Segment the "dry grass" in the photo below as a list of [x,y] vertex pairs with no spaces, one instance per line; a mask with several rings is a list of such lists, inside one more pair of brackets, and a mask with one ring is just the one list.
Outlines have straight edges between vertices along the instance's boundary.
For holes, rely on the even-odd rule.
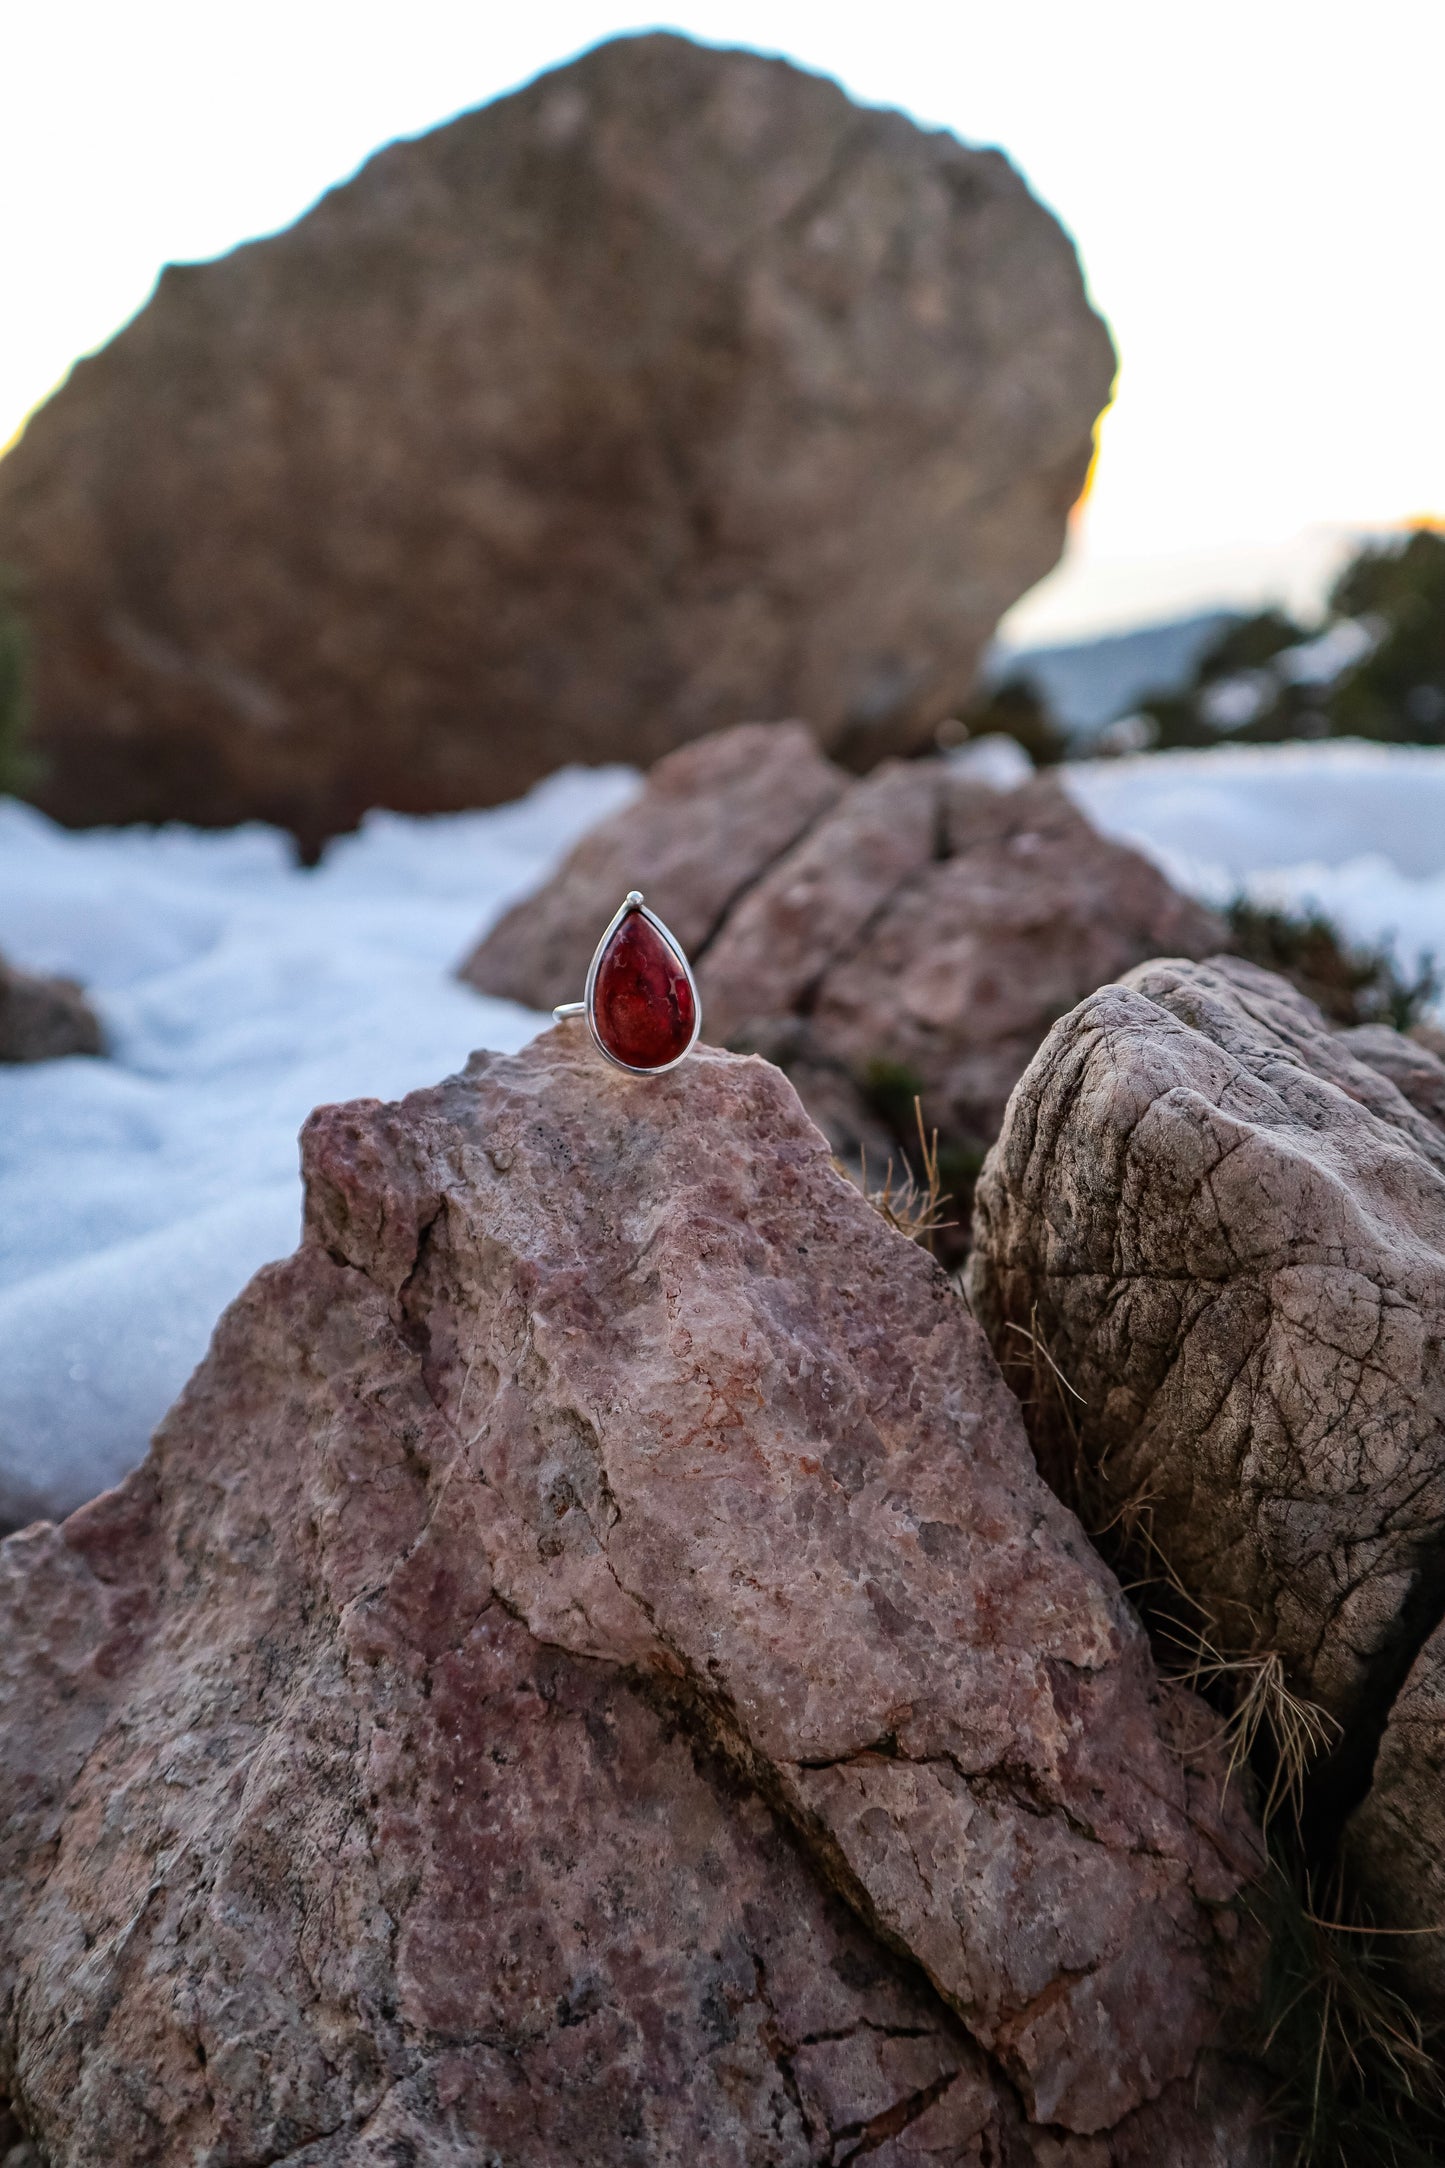
[[1435,2041],[1394,1977],[1392,1935],[1352,1912],[1337,1865],[1322,1874],[1298,1850],[1277,1842],[1271,1869],[1254,1893],[1254,1911],[1268,1934],[1269,1953],[1259,2019],[1260,2037],[1249,2045],[1275,2077],[1274,2112],[1294,2168],[1419,2168],[1445,2159],[1445,2093]]
[[1445,2161],[1445,2091],[1439,2049],[1397,1980],[1397,1936],[1360,1915],[1337,1857],[1312,1858],[1302,1829],[1310,1772],[1341,1738],[1335,1719],[1292,1687],[1280,1654],[1260,1644],[1241,1649],[1225,1646],[1218,1622],[1181,1581],[1155,1531],[1156,1499],[1143,1484],[1122,1490],[1106,1465],[1091,1460],[1084,1432],[1085,1399],[1046,1344],[1035,1308],[1028,1325],[1011,1325],[1019,1360],[1007,1366],[1024,1403],[1041,1470],[1075,1510],[1146,1616],[1163,1669],[1200,1692],[1219,1715],[1221,1728],[1209,1750],[1225,1749],[1229,1779],[1248,1773],[1255,1783],[1272,1862],[1249,1901],[1269,1940],[1265,1987],[1244,2050],[1264,2063],[1274,2080],[1273,2111],[1289,2168],[1418,2168]]
[[1254,1771],[1261,1788],[1260,1820],[1266,1829],[1283,1808],[1294,1827],[1304,1813],[1306,1784],[1311,1768],[1341,1737],[1341,1728],[1334,1716],[1290,1688],[1282,1658],[1274,1651],[1221,1655],[1205,1633],[1199,1632],[1178,1677],[1216,1704],[1226,1702],[1223,1732],[1229,1779],[1248,1767]]
[[904,1156],[901,1173],[896,1179],[894,1161],[889,1158],[881,1187],[869,1187],[866,1153],[862,1158],[856,1179],[866,1198],[893,1229],[932,1252],[936,1233],[957,1224],[946,1212],[953,1199],[942,1190],[937,1129],[925,1133],[920,1098],[915,1094],[913,1104],[922,1173],[919,1177]]
[[1302,1813],[1309,1769],[1340,1739],[1340,1727],[1334,1717],[1291,1687],[1282,1656],[1267,1647],[1228,1648],[1217,1617],[1184,1585],[1154,1530],[1157,1496],[1140,1483],[1120,1495],[1109,1482],[1106,1468],[1089,1461],[1079,1420],[1085,1399],[1059,1365],[1039,1332],[1036,1306],[1027,1328],[1014,1323],[1009,1329],[1028,1347],[1031,1412],[1047,1435],[1054,1470],[1066,1475],[1064,1493],[1148,1619],[1163,1668],[1202,1695],[1220,1713],[1229,1779],[1250,1768],[1260,1781],[1261,1819],[1266,1826],[1286,1807],[1294,1824]]

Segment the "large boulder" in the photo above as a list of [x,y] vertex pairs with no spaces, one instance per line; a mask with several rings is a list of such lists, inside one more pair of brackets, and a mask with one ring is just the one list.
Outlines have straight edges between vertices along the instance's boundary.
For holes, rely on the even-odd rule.
[[777,746],[760,792],[755,732],[727,731],[658,767],[641,796],[584,840],[541,891],[515,905],[466,960],[462,974],[481,991],[544,1007],[579,996],[590,950],[629,887],[638,886],[688,947],[699,979],[708,1038],[758,1049],[785,1066],[840,1157],[914,1146],[913,1095],[942,1140],[952,1188],[962,1189],[999,1125],[1011,1088],[1056,1018],[1105,981],[1158,953],[1202,955],[1220,946],[1226,931],[1215,915],[1181,894],[1140,854],[1099,834],[1054,778],[1038,777],[1006,790],[943,758],[887,763],[845,791],[800,729]]
[[1445,1134],[1390,1079],[1400,1076],[1428,1100],[1428,1049],[1329,1031],[1317,1009],[1282,980],[1234,958],[1154,963],[1101,990],[1057,1025],[1020,1083],[978,1189],[969,1289],[973,1307],[1011,1370],[1045,1359],[1068,1384],[1070,1457],[1106,1520],[1143,1520],[1158,1567],[1188,1593],[1225,1657],[1278,1656],[1292,1690],[1325,1708],[1342,1728],[1339,1747],[1320,1771],[1314,1811],[1328,1824],[1368,1785],[1382,1725],[1423,1640],[1439,1620],[1445,1508]]
[[1223,2168],[1264,2161],[1247,2073],[1211,2050],[1223,2009],[1247,1987],[1251,1952],[1233,1900],[1259,1859],[1237,1786],[1227,1791],[1200,1707],[1156,1678],[1142,1630],[1070,1514],[1044,1487],[988,1346],[940,1271],[839,1177],[786,1081],[764,1063],[705,1050],[660,1080],[612,1072],[564,1025],[517,1058],[477,1056],[465,1076],[400,1103],[323,1109],[307,1126],[307,1239],[239,1297],[140,1471],[58,1529],[42,1523],[0,1547],[0,2092],[51,2168],[281,2159],[319,2168],[410,2162],[830,2164],[865,2155],[888,2168]]
[[170,267],[135,322],[73,374],[0,467],[0,559],[22,572],[34,636],[41,803],[63,821],[272,818],[314,843],[375,804],[429,811],[508,799],[563,762],[653,758],[727,721],[803,714],[856,766],[924,740],[964,699],[998,615],[1057,561],[1114,365],[1068,238],[1002,156],[852,104],[833,84],[778,61],[655,35],[606,44],[495,104],[380,154],[290,229],[211,264]]

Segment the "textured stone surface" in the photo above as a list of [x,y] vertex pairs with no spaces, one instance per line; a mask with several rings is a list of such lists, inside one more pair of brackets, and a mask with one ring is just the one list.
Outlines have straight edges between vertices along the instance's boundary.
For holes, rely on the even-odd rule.
[[100,1024],[79,986],[70,979],[32,975],[0,960],[0,1061],[18,1063],[53,1059],[73,1055],[100,1055],[105,1049]]
[[[482,990],[541,1005],[576,996],[592,945],[633,879],[624,869],[656,862],[669,825],[687,840],[687,876],[667,868],[679,898],[706,893],[712,911],[691,907],[682,926],[663,900],[656,906],[685,942],[699,978],[708,1039],[749,1045],[784,1065],[840,1155],[864,1148],[872,1165],[912,1140],[911,1092],[946,1144],[977,1155],[997,1131],[1010,1090],[1055,1018],[1100,984],[1158,953],[1202,955],[1222,944],[1224,927],[1136,853],[1099,835],[1052,778],[1039,778],[1011,791],[990,788],[938,759],[887,763],[833,800],[817,782],[829,773],[800,737],[777,765],[791,805],[808,803],[809,816],[786,846],[778,845],[779,821],[754,833],[756,799],[744,804],[727,780],[751,767],[754,732],[721,733],[667,763],[642,797],[586,838],[553,881],[517,906],[470,958],[465,974]],[[869,1103],[881,1072],[891,1081],[898,1137]],[[706,795],[714,775],[723,779],[718,818],[709,820]],[[634,878],[652,897],[652,873]]]
[[802,724],[743,724],[684,747],[657,762],[638,798],[585,834],[546,886],[505,913],[464,963],[460,974],[479,990],[544,1011],[580,997],[596,942],[626,894],[635,887],[672,930],[691,959],[700,954],[736,898],[840,796],[847,779],[820,752],[812,733]]
[[[836,806],[739,898],[704,954],[704,991],[711,1034],[723,1041],[756,1021],[815,1007],[829,968],[856,951],[891,900],[911,881],[927,875],[943,846],[948,773],[942,761],[888,762],[847,792]],[[989,805],[1004,803],[990,793]]]
[[1404,1934],[1392,1934],[1386,1947],[1413,1990],[1437,2019],[1445,2012],[1445,1626],[1438,1626],[1425,1643],[1389,1713],[1373,1769],[1370,1790],[1348,1829],[1347,1854],[1369,1917]]
[[[920,1080],[925,1118],[948,1136],[988,1141],[996,1134],[1010,1090],[1055,1018],[1103,982],[1153,954],[1205,952],[1219,941],[1214,916],[1179,893],[1140,855],[1099,835],[1052,778],[1041,778],[1010,792],[991,792],[944,769],[938,778],[940,842],[867,913],[858,932],[832,942],[833,908],[820,908],[799,932],[801,953],[812,951],[805,986],[813,1031],[827,1048],[865,1078],[880,1060],[899,1065]],[[852,841],[823,822],[791,864],[785,859],[739,907],[710,955],[704,983],[711,1031],[747,1030],[749,977],[776,945],[788,949],[795,876],[810,845],[816,866],[832,855],[841,882],[852,880]],[[853,794],[861,804],[871,784]]]
[[786,1082],[765,1064],[704,1051],[662,1080],[625,1077],[568,1028],[400,1105],[322,1109],[306,1130],[307,1240],[238,1299],[141,1471],[57,1530],[43,1524],[0,1546],[0,2082],[51,2163],[340,2162],[842,2162],[1209,2168],[1259,2159],[1244,2080],[1199,2054],[1243,1965],[1230,1900],[1257,1857],[1236,1789],[1223,1797],[1202,1711],[1155,1679],[1143,1633],[1071,1517],[1043,1486],[984,1338],[930,1260],[892,1233],[837,1174]]
[[171,267],[137,320],[72,374],[0,467],[0,558],[23,573],[33,626],[44,805],[66,821],[268,816],[314,842],[377,802],[419,811],[507,799],[566,760],[640,760],[741,717],[805,715],[857,766],[921,741],[968,696],[977,658],[1002,611],[1056,562],[1114,370],[1108,333],[1088,305],[1072,244],[1001,155],[851,104],[835,86],[778,61],[655,36],[609,43],[480,112],[382,152],[291,229],[208,265]]
[[1297,1688],[1325,1705],[1347,1728],[1341,1758],[1351,1780],[1362,1781],[1391,1697],[1440,1608],[1445,1531],[1445,1136],[1286,983],[1237,959],[1155,963],[1100,991],[1058,1024],[1019,1085],[979,1186],[970,1290],[974,1308],[1005,1357],[1033,1329],[1078,1393],[1082,1450],[1109,1507],[1146,1499],[1154,1536],[1177,1574],[1213,1615],[1224,1647],[1279,1651]]
[[1381,1024],[1356,1027],[1340,1034],[1341,1041],[1357,1059],[1380,1071],[1420,1113],[1437,1127],[1445,1131],[1445,1060],[1426,1038],[1405,1035]]

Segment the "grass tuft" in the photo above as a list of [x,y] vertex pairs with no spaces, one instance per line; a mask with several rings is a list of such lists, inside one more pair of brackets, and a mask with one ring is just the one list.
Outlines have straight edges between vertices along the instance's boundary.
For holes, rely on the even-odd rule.
[[1283,2168],[1434,2168],[1445,2161],[1445,2086],[1440,2039],[1422,2022],[1397,1977],[1398,1936],[1365,1917],[1345,1875],[1334,1839],[1305,1838],[1310,1773],[1341,1738],[1335,1718],[1296,1691],[1279,1654],[1265,1647],[1228,1649],[1211,1614],[1183,1585],[1154,1533],[1155,1500],[1143,1484],[1120,1497],[1088,1454],[1082,1422],[1087,1402],[1048,1347],[1035,1307],[1028,1325],[1010,1324],[1018,1356],[1004,1365],[1022,1401],[1042,1473],[1078,1515],[1145,1616],[1162,1670],[1197,1690],[1221,1720],[1210,1749],[1225,1748],[1229,1776],[1252,1784],[1269,1851],[1269,1866],[1245,1899],[1268,1944],[1261,1999],[1236,2045],[1266,2069]]
[[958,1223],[946,1214],[952,1199],[943,1188],[937,1130],[925,1133],[920,1098],[915,1094],[913,1102],[922,1173],[917,1176],[906,1157],[902,1157],[902,1173],[895,1179],[894,1160],[888,1160],[881,1187],[869,1187],[866,1153],[862,1157],[856,1180],[868,1200],[893,1229],[933,1253],[935,1235]]
[[1254,2048],[1273,2080],[1272,2111],[1292,2168],[1422,2168],[1445,2160],[1445,2091],[1439,2059],[1440,2042],[1424,2024],[1396,1980],[1392,1936],[1361,1916],[1352,1905],[1337,1867],[1321,1871],[1295,1842],[1275,1835],[1270,1867],[1251,1893],[1251,1910],[1267,1934],[1268,1953]]

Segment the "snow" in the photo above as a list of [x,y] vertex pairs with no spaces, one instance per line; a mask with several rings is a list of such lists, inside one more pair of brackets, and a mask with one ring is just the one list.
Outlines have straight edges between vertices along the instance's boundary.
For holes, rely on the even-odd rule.
[[1034,773],[1033,762],[1016,740],[1002,733],[986,733],[965,743],[947,755],[951,769],[997,790],[1010,790],[1018,787]]
[[1345,618],[1337,621],[1314,638],[1282,651],[1274,657],[1270,666],[1276,677],[1291,684],[1320,687],[1332,685],[1348,670],[1353,668],[1371,654],[1378,643],[1378,630],[1364,621]]
[[17,802],[0,800],[0,952],[27,969],[65,972],[84,981],[104,1023],[113,1057],[0,1068],[0,1527],[39,1510],[62,1513],[124,1474],[203,1352],[216,1317],[261,1263],[291,1251],[299,1230],[296,1131],[315,1104],[367,1095],[391,1098],[453,1072],[476,1045],[512,1050],[534,1035],[542,1020],[520,1007],[475,995],[450,972],[501,907],[537,883],[574,838],[638,787],[629,769],[561,772],[516,806],[427,820],[376,813],[309,872],[296,867],[288,839],[258,825],[216,834],[176,829],[66,832]]
[[[452,1072],[475,1045],[516,1049],[541,1025],[534,1013],[473,994],[450,973],[501,907],[539,882],[574,838],[638,787],[630,770],[564,771],[513,807],[426,820],[379,813],[303,872],[282,835],[258,826],[212,834],[177,829],[62,832],[28,807],[0,799],[0,950],[25,968],[67,972],[86,982],[108,1031],[113,1057],[0,1069],[0,1523],[70,1508],[126,1471],[202,1353],[217,1315],[260,1264],[293,1248],[300,1218],[295,1135],[313,1104],[368,1094],[390,1098]],[[1147,849],[1179,883],[1221,902],[1242,889],[1264,901],[1319,902],[1356,939],[1394,938],[1406,963],[1430,947],[1445,955],[1445,751],[1334,744],[1246,747],[1073,764],[1067,783],[1100,826]],[[1000,784],[1018,779],[1018,753],[980,744],[962,756]]]
[[1250,669],[1216,681],[1204,688],[1199,704],[1206,719],[1217,731],[1225,732],[1242,728],[1254,721],[1272,701],[1277,690],[1276,683],[1267,671]]
[[1063,773],[1078,802],[1103,830],[1146,851],[1178,885],[1218,905],[1241,893],[1260,903],[1298,910],[1317,905],[1355,942],[1388,945],[1409,972],[1431,953],[1445,964],[1445,749],[1389,746],[1350,740],[1153,753],[1125,759],[1072,764]]

